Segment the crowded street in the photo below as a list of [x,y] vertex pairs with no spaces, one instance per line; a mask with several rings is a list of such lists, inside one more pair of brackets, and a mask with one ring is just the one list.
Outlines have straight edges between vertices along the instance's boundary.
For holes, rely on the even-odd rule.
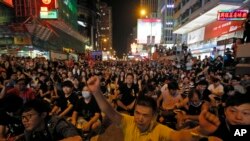
[[[143,0],[137,2],[127,0],[120,3],[110,0],[74,0],[70,1],[19,0],[0,0],[0,141],[144,141],[223,141],[234,140],[245,141],[250,139],[250,19],[249,12],[250,0],[217,0],[213,3],[209,0]],[[136,18],[125,12],[127,6],[139,7],[140,14]],[[124,28],[125,24],[134,26]]]

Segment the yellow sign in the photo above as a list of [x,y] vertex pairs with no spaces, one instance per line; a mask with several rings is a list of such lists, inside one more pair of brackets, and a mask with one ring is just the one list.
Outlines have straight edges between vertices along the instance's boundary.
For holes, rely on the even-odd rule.
[[14,44],[19,45],[31,45],[32,43],[31,39],[29,38],[31,37],[23,36],[16,36],[18,37],[14,37]]

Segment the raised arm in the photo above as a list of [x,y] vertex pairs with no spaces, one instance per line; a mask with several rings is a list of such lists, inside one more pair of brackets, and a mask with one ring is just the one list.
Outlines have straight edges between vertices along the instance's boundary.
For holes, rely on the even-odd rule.
[[99,77],[95,76],[92,77],[87,81],[88,87],[91,92],[95,98],[102,112],[104,112],[112,121],[113,122],[118,125],[121,123],[122,117],[119,113],[114,110],[112,106],[111,106],[103,95],[102,91],[101,93],[100,85],[100,81]]
[[206,138],[209,140],[217,141],[221,141],[221,139],[210,136],[208,135],[214,132],[218,127],[220,124],[219,118],[212,114],[207,111],[204,110],[204,112],[203,110],[199,116],[199,126],[195,128],[186,130],[185,129],[178,131],[174,131],[171,135],[171,139],[177,141],[198,141],[202,138]]

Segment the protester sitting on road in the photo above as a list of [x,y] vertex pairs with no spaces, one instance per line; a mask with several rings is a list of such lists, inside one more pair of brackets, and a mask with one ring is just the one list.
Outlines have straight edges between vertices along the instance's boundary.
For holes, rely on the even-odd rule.
[[85,86],[82,91],[82,98],[78,100],[76,107],[74,110],[72,117],[72,122],[74,126],[75,124],[77,128],[82,130],[86,132],[92,131],[96,131],[99,126],[100,128],[101,123],[100,118],[101,120],[101,113],[100,109],[97,104],[96,101],[90,93],[87,86]]
[[215,132],[212,135],[216,136],[224,140],[231,140],[232,136],[233,137],[235,129],[235,127],[239,129],[241,129],[239,127],[243,126],[243,128],[245,128],[244,125],[246,126],[250,126],[250,95],[248,94],[236,94],[232,96],[231,96],[227,99],[226,104],[224,110],[224,114],[222,115],[220,115],[220,122],[221,122],[219,126]]
[[[204,110],[199,116],[200,126],[193,129],[176,131],[168,127],[163,125],[156,122],[157,108],[156,101],[152,98],[145,96],[138,98],[135,107],[134,116],[124,115],[126,114],[121,114],[115,111],[103,95],[100,89],[100,82],[99,77],[95,76],[88,79],[88,85],[89,89],[92,93],[101,109],[112,121],[114,123],[120,127],[123,131],[124,135],[124,141],[132,141],[155,140],[170,140],[179,141],[177,140],[184,141],[197,140],[197,141],[203,137],[208,137],[205,135],[208,135],[216,130],[219,124],[219,119],[214,115]],[[210,140],[212,137],[207,138]],[[215,139],[219,140],[218,138]]]
[[28,141],[55,141],[59,140],[66,141],[73,141],[71,140],[78,141],[82,141],[82,139],[76,128],[70,123],[64,119],[56,116],[48,116],[48,114],[50,110],[49,105],[46,101],[40,100],[33,100],[26,103],[23,108],[22,117],[21,115],[22,122],[25,128],[24,134],[25,136],[25,140]]
[[17,140],[21,137],[22,137],[24,131],[24,127],[21,121],[20,117],[21,107],[23,106],[23,102],[22,98],[14,94],[8,94],[2,99],[0,99],[0,141],[4,140],[5,141]]

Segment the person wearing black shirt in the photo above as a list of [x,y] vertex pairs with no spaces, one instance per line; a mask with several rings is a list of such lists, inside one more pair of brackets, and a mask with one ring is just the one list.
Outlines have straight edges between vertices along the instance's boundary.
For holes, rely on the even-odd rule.
[[[224,114],[222,115],[220,115],[220,124],[216,131],[212,134],[212,136],[216,136],[220,138],[225,141],[239,139],[242,141],[245,138],[240,138],[234,137],[235,130],[238,129],[250,129],[250,95],[246,94],[235,94],[227,99],[226,104],[224,110]],[[249,136],[250,133],[247,133],[246,137]]]
[[123,111],[123,112],[125,111],[131,113],[129,114],[133,114],[133,111],[136,98],[137,95],[139,90],[138,85],[133,83],[134,79],[134,78],[133,74],[129,73],[128,73],[126,77],[126,83],[122,84],[119,88],[120,92],[120,98],[117,102],[118,107],[117,108],[118,111]]
[[78,100],[78,98],[77,94],[73,91],[74,87],[72,82],[68,80],[69,81],[65,81],[62,83],[62,87],[64,95],[62,95],[57,101],[56,99],[55,105],[51,112],[50,111],[50,115],[57,114],[61,117],[71,117],[74,109]]
[[25,128],[24,133],[25,141],[56,141],[60,140],[67,141],[82,141],[82,139],[81,135],[73,125],[69,122],[62,118],[55,116],[48,116],[48,113],[50,110],[49,104],[45,101],[43,100],[39,100],[35,99],[28,102],[24,105],[21,117],[22,121],[23,124]]
[[198,82],[196,86],[196,90],[199,91],[200,95],[201,93],[201,99],[206,101],[210,102],[209,94],[210,96],[211,92],[207,89],[208,86],[208,82],[206,80],[202,80]]
[[95,131],[101,124],[100,120],[101,118],[101,112],[99,107],[95,100],[89,92],[87,87],[84,87],[82,91],[82,98],[79,99],[72,115],[72,121],[73,125],[76,125],[76,127],[83,130],[84,131],[91,131],[89,130]]
[[11,140],[18,139],[23,134],[24,128],[20,119],[20,110],[23,104],[23,99],[18,96],[14,94],[10,94],[1,99],[0,100],[0,140]]
[[250,14],[248,14],[248,19],[245,21],[244,26],[245,29],[243,35],[243,42],[249,43],[250,41]]

